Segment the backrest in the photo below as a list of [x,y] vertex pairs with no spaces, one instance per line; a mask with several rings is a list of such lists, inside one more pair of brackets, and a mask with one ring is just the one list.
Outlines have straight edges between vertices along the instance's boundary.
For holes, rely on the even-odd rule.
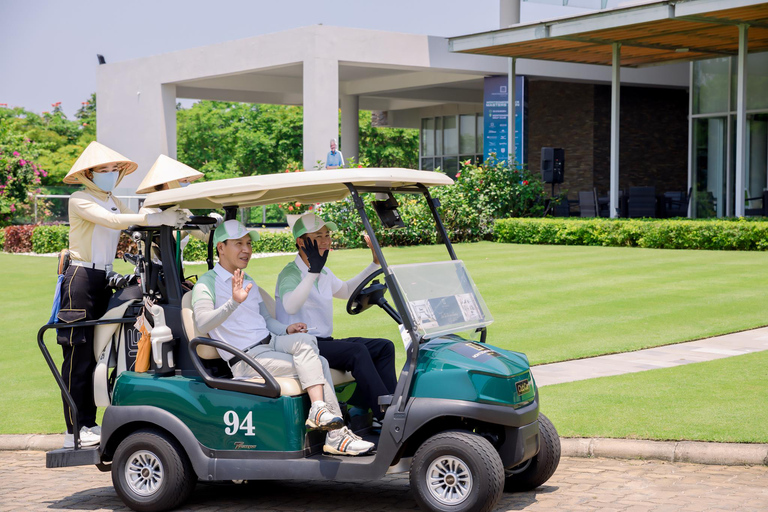
[[594,193],[591,191],[578,191],[579,202],[580,216],[583,217],[595,217],[597,214],[597,210],[595,202]]
[[[184,328],[188,341],[190,341],[196,337],[208,337],[207,333],[202,333],[197,330],[194,320],[194,313],[192,307],[192,292],[186,292],[182,298],[182,320]],[[216,349],[210,346],[202,345],[198,345],[196,349],[198,356],[202,359],[219,359],[220,355]],[[269,293],[259,286],[258,290],[270,315],[275,316],[275,309],[276,303]]]

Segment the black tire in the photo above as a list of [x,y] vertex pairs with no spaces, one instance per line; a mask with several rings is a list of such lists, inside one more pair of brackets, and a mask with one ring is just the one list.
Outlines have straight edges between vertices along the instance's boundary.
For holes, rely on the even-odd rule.
[[422,444],[414,455],[410,470],[410,485],[416,501],[423,510],[446,512],[487,512],[492,510],[500,499],[503,491],[504,475],[503,465],[499,455],[491,443],[479,435],[462,431],[449,431],[435,435]]
[[114,456],[111,470],[113,485],[118,495],[127,506],[136,511],[143,512],[160,512],[177,507],[188,499],[195,487],[197,477],[186,454],[177,441],[167,434],[153,430],[141,430],[130,435],[119,444]]
[[554,426],[546,416],[539,414],[540,451],[537,455],[516,468],[509,468],[505,470],[505,492],[519,492],[532,490],[544,484],[555,472],[559,464],[561,453],[560,439]]

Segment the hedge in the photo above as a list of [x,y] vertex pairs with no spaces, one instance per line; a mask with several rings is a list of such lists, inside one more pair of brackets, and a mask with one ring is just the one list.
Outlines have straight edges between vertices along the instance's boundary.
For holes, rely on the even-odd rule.
[[33,225],[12,225],[4,228],[4,238],[3,251],[8,252],[17,253],[32,252],[32,237],[35,226]]
[[556,219],[546,218],[532,219],[514,218],[496,220],[494,227],[494,241],[506,243],[603,246],[673,249],[737,250],[754,251],[768,250],[768,221],[749,221],[744,219],[724,220],[650,220],[628,219]]
[[[257,242],[253,244],[253,252],[258,253],[287,252],[296,251],[295,242],[290,233],[286,231],[282,232],[260,231],[260,238]],[[205,261],[207,257],[207,244],[197,238],[191,237],[184,250],[184,261]]]
[[0,249],[3,249],[4,251],[5,237],[5,229],[0,229]]
[[57,253],[68,247],[69,241],[69,227],[65,225],[41,225],[35,227],[32,233],[32,251],[39,254],[52,253]]

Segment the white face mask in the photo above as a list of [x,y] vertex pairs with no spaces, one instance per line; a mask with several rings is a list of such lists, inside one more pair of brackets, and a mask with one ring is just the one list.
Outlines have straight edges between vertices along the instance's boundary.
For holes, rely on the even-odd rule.
[[94,172],[92,182],[98,187],[102,190],[106,192],[111,192],[114,188],[117,182],[119,175],[119,171],[112,171],[114,172],[98,173]]

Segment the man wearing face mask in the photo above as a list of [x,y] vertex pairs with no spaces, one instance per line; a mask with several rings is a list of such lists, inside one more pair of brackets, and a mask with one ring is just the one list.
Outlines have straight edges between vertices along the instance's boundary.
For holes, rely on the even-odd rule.
[[[137,164],[94,140],[83,152],[63,181],[68,184],[82,184],[86,189],[72,194],[69,201],[69,247],[71,261],[65,272],[61,288],[61,307],[57,315],[59,322],[70,323],[97,319],[104,315],[111,293],[107,281],[107,274],[111,272],[121,230],[133,225],[158,225],[180,226],[186,221],[186,215],[174,207],[159,213],[134,213],[111,194],[124,176],[136,170]],[[96,407],[94,403],[92,379],[96,363],[93,353],[93,340],[94,328],[62,328],[57,330],[57,342],[62,346],[64,358],[61,371],[64,382],[77,407],[81,446],[91,446],[100,443],[100,428],[96,423]],[[73,414],[67,403],[63,400],[64,414],[67,427],[64,448],[74,447]]]

